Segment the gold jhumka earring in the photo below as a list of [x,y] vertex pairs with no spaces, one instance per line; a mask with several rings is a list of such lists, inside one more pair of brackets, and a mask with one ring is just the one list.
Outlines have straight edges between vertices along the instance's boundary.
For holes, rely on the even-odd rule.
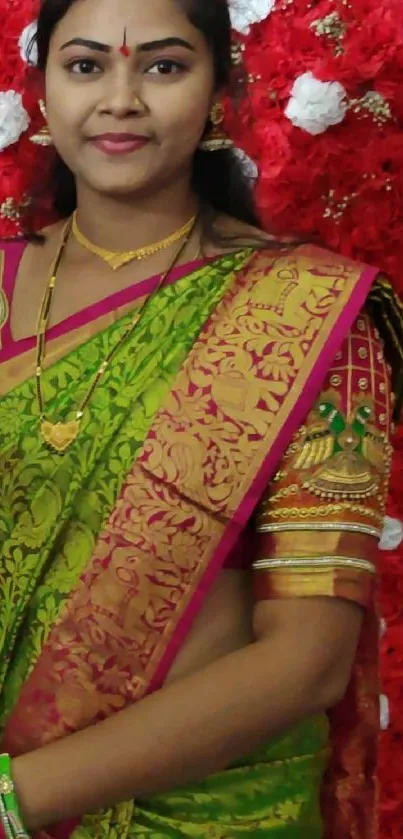
[[213,152],[225,150],[233,148],[233,142],[225,133],[222,127],[223,121],[224,123],[225,112],[224,106],[219,101],[213,105],[210,113],[209,120],[211,127],[207,135],[201,141],[199,145],[200,149],[207,152]]
[[41,98],[38,102],[39,108],[43,117],[45,122],[42,128],[35,134],[30,137],[30,140],[33,144],[45,147],[53,145],[53,141],[50,133],[48,125],[46,108],[45,103]]

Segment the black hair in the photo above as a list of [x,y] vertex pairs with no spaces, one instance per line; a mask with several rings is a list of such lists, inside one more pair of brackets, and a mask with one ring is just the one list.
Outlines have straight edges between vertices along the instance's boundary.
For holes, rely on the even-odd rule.
[[[212,233],[212,220],[222,213],[254,227],[260,227],[253,199],[253,182],[245,170],[242,161],[234,149],[224,149],[213,153],[197,149],[193,164],[192,187],[200,199],[204,212],[205,222],[204,231],[207,236],[206,225]],[[177,0],[191,22],[203,35],[211,51],[214,63],[216,92],[224,90],[237,97],[241,89],[240,76],[237,72],[236,94],[233,86],[234,74],[232,31],[227,0]],[[55,28],[76,0],[42,0],[35,39],[38,56],[37,68],[43,73],[46,68],[51,38]],[[76,191],[74,175],[56,152],[50,172],[50,190],[54,209],[60,218],[68,218],[76,208]]]

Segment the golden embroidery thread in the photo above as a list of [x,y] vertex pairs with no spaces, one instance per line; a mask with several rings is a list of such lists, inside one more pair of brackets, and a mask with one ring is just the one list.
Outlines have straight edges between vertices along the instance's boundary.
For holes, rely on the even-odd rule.
[[293,569],[302,569],[314,573],[318,573],[330,567],[335,568],[344,568],[349,567],[357,570],[366,571],[372,574],[376,574],[376,569],[373,563],[363,559],[341,556],[322,556],[318,558],[306,557],[278,557],[274,559],[260,559],[253,563],[253,569],[258,571],[271,570],[283,570],[284,568]]
[[356,505],[345,502],[344,503],[328,504],[322,506],[285,508],[270,511],[270,517],[274,519],[285,519],[292,518],[296,519],[301,518],[306,519],[315,516],[322,518],[334,515],[339,515],[343,513],[354,513],[358,515],[373,519],[380,527],[383,522],[383,516],[373,510],[362,505]]
[[256,533],[296,532],[300,531],[306,533],[308,530],[312,532],[318,531],[323,532],[337,532],[358,533],[379,538],[381,534],[380,528],[375,528],[368,525],[343,521],[323,522],[310,522],[308,527],[306,523],[297,522],[277,523],[270,523],[257,526]]
[[305,488],[318,497],[337,501],[343,499],[357,500],[376,495],[379,491],[381,478],[387,470],[389,459],[387,455],[387,437],[369,424],[373,417],[373,410],[369,401],[356,404],[351,416],[346,420],[336,401],[337,395],[330,392],[323,396],[316,409],[317,421],[313,422],[294,459],[293,468],[302,472],[310,470],[312,474],[302,483]]

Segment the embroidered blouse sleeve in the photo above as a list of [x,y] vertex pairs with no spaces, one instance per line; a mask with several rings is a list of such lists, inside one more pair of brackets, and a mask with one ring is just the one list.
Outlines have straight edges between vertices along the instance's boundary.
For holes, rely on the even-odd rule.
[[390,432],[392,404],[388,371],[379,336],[368,315],[362,314],[358,319],[328,374],[322,393],[306,421],[296,434],[259,508],[256,522],[258,550],[254,565],[255,593],[258,600],[287,597],[318,596],[343,597],[367,607],[371,603],[375,579],[379,537],[382,526],[391,460]]

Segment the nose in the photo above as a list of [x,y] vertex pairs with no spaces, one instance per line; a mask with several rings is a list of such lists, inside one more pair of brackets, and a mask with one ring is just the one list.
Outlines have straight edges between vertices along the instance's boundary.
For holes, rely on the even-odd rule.
[[148,109],[138,94],[136,82],[128,67],[122,66],[116,69],[116,72],[110,75],[101,108],[101,112],[110,114],[120,119],[129,116],[137,115],[140,116],[146,114]]

